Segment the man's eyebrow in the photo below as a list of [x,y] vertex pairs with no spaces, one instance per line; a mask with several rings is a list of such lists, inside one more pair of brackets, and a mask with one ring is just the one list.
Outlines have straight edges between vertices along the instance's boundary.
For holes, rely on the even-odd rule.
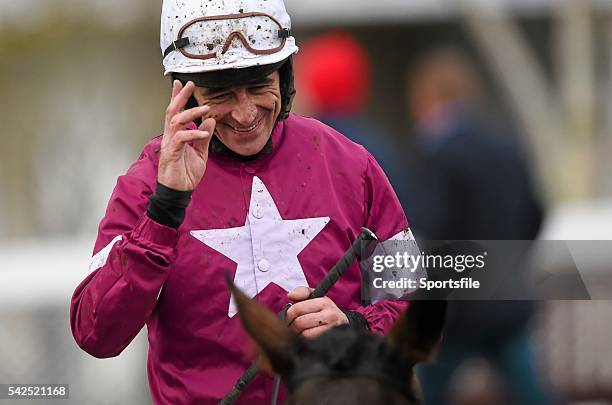
[[[230,91],[233,87],[230,86],[226,87],[204,87],[204,96],[210,96],[223,93]],[[256,80],[243,86],[250,87],[248,86],[268,85],[273,83],[274,79],[269,76]]]
[[274,81],[273,77],[267,76],[263,78],[255,81],[249,84],[250,85],[257,85],[268,84],[272,84]]
[[218,88],[204,88],[204,94],[205,96],[209,96],[222,93],[227,92],[232,88],[230,87],[220,87]]

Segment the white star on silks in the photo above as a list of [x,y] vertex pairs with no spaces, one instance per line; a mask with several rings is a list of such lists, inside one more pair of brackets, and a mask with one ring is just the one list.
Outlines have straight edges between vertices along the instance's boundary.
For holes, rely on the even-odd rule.
[[[289,292],[299,286],[308,286],[307,281],[297,256],[324,227],[329,221],[330,217],[323,217],[286,220],[282,218],[269,192],[262,181],[254,175],[248,214],[244,226],[235,228],[191,231],[192,236],[237,263],[237,267],[234,279],[234,284],[252,299],[271,282]],[[229,302],[228,317],[233,317],[237,311],[233,296]]]

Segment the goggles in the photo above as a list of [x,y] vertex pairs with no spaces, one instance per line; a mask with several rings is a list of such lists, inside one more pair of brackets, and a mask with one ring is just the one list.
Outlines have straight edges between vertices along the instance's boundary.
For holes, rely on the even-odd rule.
[[198,59],[211,59],[227,52],[231,49],[243,47],[253,54],[260,55],[272,54],[282,50],[290,33],[289,28],[283,28],[279,21],[268,14],[257,12],[201,17],[191,20],[181,27],[178,33],[177,38],[164,52],[164,58],[173,51],[178,50],[187,58]]

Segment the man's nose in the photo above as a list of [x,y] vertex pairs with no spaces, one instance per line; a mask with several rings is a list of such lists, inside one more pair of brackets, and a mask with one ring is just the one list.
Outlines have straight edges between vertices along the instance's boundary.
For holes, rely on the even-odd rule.
[[236,93],[236,98],[237,102],[232,112],[232,118],[238,123],[247,127],[253,124],[256,118],[257,114],[257,108],[250,95],[246,91],[242,89]]

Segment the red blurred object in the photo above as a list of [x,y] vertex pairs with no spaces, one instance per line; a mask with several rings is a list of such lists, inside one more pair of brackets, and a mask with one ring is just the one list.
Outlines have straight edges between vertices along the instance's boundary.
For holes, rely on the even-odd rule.
[[300,45],[300,51],[295,58],[298,90],[305,91],[315,115],[320,114],[354,114],[362,112],[368,100],[370,87],[370,76],[371,70],[369,58],[362,44],[348,33],[336,32],[320,35]]

